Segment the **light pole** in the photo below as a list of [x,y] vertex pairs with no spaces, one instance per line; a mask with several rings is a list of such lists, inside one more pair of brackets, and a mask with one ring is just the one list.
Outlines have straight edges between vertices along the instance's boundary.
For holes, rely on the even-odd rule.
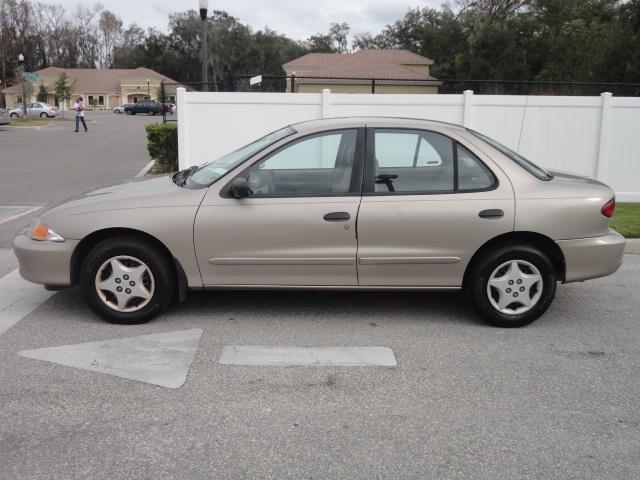
[[150,80],[148,77],[146,80],[147,83],[148,99],[150,99]]
[[25,119],[27,116],[26,92],[26,79],[24,76],[24,56],[21,52],[18,57],[19,68],[18,70],[22,79],[22,94],[23,112]]
[[202,91],[208,91],[208,67],[207,40],[207,20],[208,0],[199,0],[199,9],[202,22]]

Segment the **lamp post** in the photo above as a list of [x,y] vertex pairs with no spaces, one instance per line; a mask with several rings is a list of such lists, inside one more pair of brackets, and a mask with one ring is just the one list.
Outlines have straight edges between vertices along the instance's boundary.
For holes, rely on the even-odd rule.
[[21,52],[18,56],[19,70],[18,68],[19,73],[22,78],[22,96],[23,112],[25,119],[27,116],[26,92],[26,79],[24,76],[24,61],[25,57]]
[[207,20],[208,0],[199,0],[199,7],[200,15],[202,22],[202,91],[208,91],[208,67],[207,40]]
[[146,79],[148,95],[148,99],[150,99],[150,79],[148,78]]

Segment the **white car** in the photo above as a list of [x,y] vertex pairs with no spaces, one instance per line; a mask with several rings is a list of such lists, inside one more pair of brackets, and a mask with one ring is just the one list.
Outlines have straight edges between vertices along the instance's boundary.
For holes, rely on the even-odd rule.
[[120,114],[126,113],[125,112],[125,107],[129,104],[124,104],[116,106],[112,109],[113,113]]
[[[41,118],[51,118],[56,117],[57,113],[57,108],[43,102],[36,102],[34,103],[27,104],[27,117],[32,118],[40,117]],[[22,105],[18,105],[13,108],[9,110],[9,116],[13,118],[24,117],[24,110]]]

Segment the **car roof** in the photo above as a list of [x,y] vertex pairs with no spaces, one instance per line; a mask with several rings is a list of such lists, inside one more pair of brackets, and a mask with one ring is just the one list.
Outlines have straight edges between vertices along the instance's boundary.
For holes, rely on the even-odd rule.
[[447,128],[457,130],[465,130],[465,127],[457,124],[425,119],[397,117],[371,116],[359,116],[355,117],[340,117],[312,120],[291,124],[290,126],[299,132],[304,132],[337,128],[359,127],[365,125],[394,128],[416,128],[420,129],[429,128]]

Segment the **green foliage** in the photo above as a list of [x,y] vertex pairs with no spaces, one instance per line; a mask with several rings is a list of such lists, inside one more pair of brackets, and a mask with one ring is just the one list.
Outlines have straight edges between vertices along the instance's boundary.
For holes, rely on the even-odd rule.
[[159,171],[167,173],[177,171],[178,167],[178,141],[177,126],[173,124],[148,124],[146,128],[148,144],[148,150],[151,158],[155,160]]
[[[266,27],[258,31],[223,11],[213,11],[207,20],[209,79],[220,82],[227,72],[236,75],[283,75],[282,64],[310,52],[345,52],[349,50],[348,37],[354,33],[350,48],[404,48],[433,59],[432,74],[438,78],[463,79],[537,80],[640,83],[640,0],[456,0],[445,2],[441,8],[415,8],[407,10],[402,19],[389,18],[389,24],[380,32],[351,32],[349,25],[336,19],[325,32],[318,33],[302,41],[296,41]],[[168,27],[143,29],[135,24],[125,26],[120,18],[97,4],[89,6],[83,1],[73,13],[51,0],[0,0],[0,59],[14,59],[22,52],[25,56],[25,70],[32,71],[51,65],[72,68],[84,67],[121,68],[148,67],[181,82],[198,82],[201,78],[201,61],[200,56],[202,24],[198,11],[192,10],[170,15]],[[599,94],[601,89],[572,91],[569,87],[549,87],[548,93],[572,93]],[[16,77],[16,62],[6,61],[3,82]],[[630,90],[624,94],[640,95],[640,89]],[[280,85],[274,84],[265,88],[276,89]]]
[[48,98],[48,91],[46,87],[41,83],[39,87],[39,90],[37,94],[37,101],[42,102],[47,102]]
[[[58,78],[54,86],[54,93],[63,108],[65,102],[71,98],[71,87],[68,82],[68,78],[66,73],[62,73]],[[61,109],[64,116],[64,109],[62,108]]]

